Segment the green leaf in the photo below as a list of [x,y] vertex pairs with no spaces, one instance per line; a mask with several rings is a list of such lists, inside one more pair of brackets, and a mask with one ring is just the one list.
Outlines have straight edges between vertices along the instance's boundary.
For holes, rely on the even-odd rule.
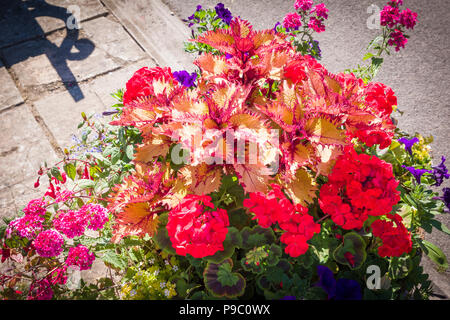
[[449,235],[450,235],[450,231],[446,225],[439,221],[434,219],[431,219],[429,222],[431,225],[440,231],[445,233]]
[[[345,235],[344,234],[343,243],[337,247],[333,254],[334,259],[339,263],[345,265],[349,266],[352,270],[359,269],[363,264],[366,259],[367,255],[365,250],[366,244],[364,240],[361,236],[354,232],[350,232]],[[345,256],[346,252],[352,254],[354,258],[354,265],[351,264]]]
[[235,274],[234,275],[231,269],[232,268],[230,264],[221,264],[217,273],[217,279],[221,284],[223,286],[233,286],[239,281],[239,277]]
[[127,266],[127,260],[122,257],[112,250],[109,250],[104,253],[100,258],[101,260],[115,268],[122,270],[126,268]]
[[78,185],[80,189],[84,189],[93,188],[95,185],[95,181],[88,179],[81,179],[78,181]]
[[127,156],[131,161],[134,157],[134,146],[132,145],[128,145],[126,148],[126,154]]
[[75,180],[76,176],[76,168],[74,164],[70,163],[66,163],[63,168],[69,178],[73,181]]
[[50,171],[52,176],[56,178],[58,180],[62,182],[63,180],[62,176],[59,169],[56,167],[52,167]]
[[448,263],[447,258],[440,248],[439,248],[435,245],[432,243],[425,240],[419,242],[419,244],[424,251],[427,256],[440,267],[444,269],[448,269]]
[[367,52],[365,56],[364,54],[363,61],[364,61],[369,59],[373,57],[374,55],[373,53],[369,52],[368,53]]

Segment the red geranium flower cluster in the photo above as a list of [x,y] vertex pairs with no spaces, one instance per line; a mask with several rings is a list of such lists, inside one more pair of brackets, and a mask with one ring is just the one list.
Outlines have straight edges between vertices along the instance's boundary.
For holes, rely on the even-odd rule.
[[[387,217],[393,221],[378,220],[374,221],[371,226],[373,235],[382,239],[383,244],[378,249],[378,254],[382,257],[398,257],[405,253],[409,253],[412,248],[412,244],[411,235],[403,224],[401,216],[397,215],[388,214]],[[395,228],[393,222],[395,222],[396,226]]]
[[213,255],[218,251],[224,250],[223,243],[228,232],[229,220],[227,211],[219,208],[215,210],[210,196],[187,195],[180,204],[169,212],[167,227],[168,234],[177,254],[184,256],[189,254],[196,258],[200,258]]
[[144,67],[135,72],[131,79],[127,82],[126,87],[126,91],[123,96],[123,104],[126,105],[137,98],[152,95],[153,93],[152,81],[156,79],[157,80],[172,81],[178,83],[174,79],[170,68],[168,67],[163,68],[157,67],[149,69],[146,67]]
[[393,107],[397,105],[397,98],[393,90],[389,87],[381,83],[374,82],[368,84],[365,89],[364,94],[366,96],[365,101],[367,105],[380,113],[383,118],[390,117],[393,111]]
[[289,199],[286,198],[279,185],[273,184],[272,189],[267,195],[259,192],[254,193],[250,193],[250,198],[244,200],[244,207],[248,208],[251,212],[255,214],[254,219],[258,219],[258,224],[265,228],[268,228],[277,222],[281,229],[285,231],[280,238],[281,242],[287,245],[285,252],[293,257],[297,257],[307,252],[309,246],[307,241],[312,238],[314,234],[320,232],[320,225],[315,223],[313,217],[307,214],[309,209],[300,205],[294,206]]
[[396,189],[398,184],[393,175],[392,166],[376,157],[363,154],[358,155],[352,148],[347,148],[346,152],[337,161],[327,183],[321,188],[319,202],[320,206],[324,213],[329,214],[334,222],[346,230],[357,229],[361,229],[369,215],[378,216],[386,214],[392,211],[393,205],[397,204],[400,199],[399,193]]

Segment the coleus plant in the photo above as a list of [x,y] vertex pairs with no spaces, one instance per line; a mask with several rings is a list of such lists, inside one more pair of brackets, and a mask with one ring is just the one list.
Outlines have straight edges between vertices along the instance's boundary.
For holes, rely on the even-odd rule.
[[[416,227],[406,228],[398,209],[405,194],[394,174],[395,166],[377,157],[376,153],[391,154],[396,127],[390,117],[398,102],[392,89],[381,83],[364,81],[352,74],[331,74],[311,56],[301,54],[285,33],[276,29],[257,31],[245,20],[234,18],[223,28],[208,29],[191,40],[214,49],[204,50],[194,63],[199,69],[197,83],[179,83],[169,68],[140,69],[128,82],[122,115],[111,124],[139,128],[144,141],[136,149],[135,160],[136,172],[115,188],[108,208],[116,215],[114,237],[116,241],[129,236],[151,236],[159,248],[182,258],[197,271],[197,276],[189,274],[183,281],[190,281],[206,288],[195,293],[192,298],[228,297],[233,298],[259,294],[269,298],[281,298],[292,294],[298,298],[321,297],[327,289],[313,283],[317,276],[314,266],[325,265],[343,277],[364,279],[364,267],[377,263],[392,280],[404,280],[400,286],[381,292],[390,298],[413,294],[417,297],[428,296],[430,283],[418,265],[422,250],[429,253],[431,245],[415,237]],[[340,281],[340,292],[355,292],[358,280]],[[404,265],[417,280],[395,273],[395,266]],[[434,210],[443,210],[435,201]],[[365,297],[377,295],[365,291]]]

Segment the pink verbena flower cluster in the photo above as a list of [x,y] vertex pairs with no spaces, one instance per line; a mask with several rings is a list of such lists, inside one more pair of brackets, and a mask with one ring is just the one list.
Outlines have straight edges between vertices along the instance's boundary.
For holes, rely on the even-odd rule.
[[[325,27],[324,22],[328,17],[328,13],[329,11],[323,3],[313,6],[313,0],[297,0],[294,5],[294,9],[298,11],[293,13],[288,13],[285,17],[283,21],[283,27],[288,30],[298,30],[302,25],[302,18],[304,18],[307,23],[307,27],[319,33],[325,31]],[[309,18],[309,21],[306,19]]]
[[88,220],[88,224],[87,228],[95,231],[103,228],[105,224],[105,223],[109,221],[108,217],[108,213],[107,209],[100,205],[96,204],[86,204],[78,211],[84,214]]
[[386,5],[381,12],[381,25],[388,28],[390,32],[390,36],[388,40],[388,46],[395,46],[395,50],[398,51],[402,48],[404,48],[408,41],[408,37],[405,33],[405,29],[414,29],[417,22],[417,13],[410,10],[411,9],[400,10],[400,6],[403,4],[403,0],[398,0],[394,1],[389,1]]
[[95,231],[103,228],[108,219],[106,209],[100,205],[94,204],[87,204],[77,211],[67,210],[69,211],[60,211],[53,221],[53,224],[56,229],[61,232],[69,238],[77,237],[83,235],[86,229],[87,228]]
[[88,248],[82,245],[78,245],[77,247],[73,247],[69,249],[68,257],[67,257],[66,261],[66,265],[69,266],[77,266],[82,270],[87,270],[91,268],[94,260],[95,260],[95,256],[94,253],[89,252]]
[[6,231],[6,234],[8,238],[15,234],[23,238],[27,238],[29,240],[33,240],[43,229],[43,223],[45,219],[44,217],[46,212],[46,202],[40,199],[35,199],[30,201],[26,207],[22,210],[25,214],[23,217],[17,218],[10,223]]
[[63,247],[64,241],[63,236],[59,232],[55,230],[50,229],[42,232],[38,234],[36,238],[33,242],[33,245],[39,255],[43,257],[55,257],[59,255],[63,251]]

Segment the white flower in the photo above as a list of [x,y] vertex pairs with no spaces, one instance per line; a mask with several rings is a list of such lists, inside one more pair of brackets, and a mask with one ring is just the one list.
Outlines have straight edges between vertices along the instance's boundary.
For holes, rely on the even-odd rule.
[[167,289],[164,290],[164,295],[167,297],[169,297],[170,293],[171,292]]
[[174,265],[173,268],[173,269],[175,272],[178,271],[178,266]]
[[165,282],[161,282],[160,285],[161,289],[165,287],[166,285],[166,283]]

